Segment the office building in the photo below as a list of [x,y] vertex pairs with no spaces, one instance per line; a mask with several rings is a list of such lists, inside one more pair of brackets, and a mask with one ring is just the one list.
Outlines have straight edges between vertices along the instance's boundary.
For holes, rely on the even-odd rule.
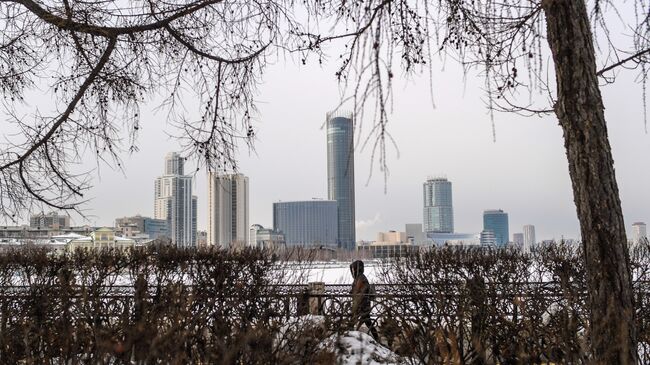
[[118,218],[115,221],[116,232],[120,232],[123,237],[132,237],[144,234],[146,235],[151,239],[155,239],[169,236],[167,221],[162,219],[156,219],[148,217],[144,217],[140,215],[135,215],[137,216]]
[[224,248],[249,246],[249,178],[240,173],[232,174],[219,174],[210,172],[208,175],[208,222],[207,241],[208,245],[215,245]]
[[642,240],[647,239],[647,235],[646,224],[643,222],[636,222],[632,224],[632,239],[633,243],[638,243]]
[[337,202],[337,226],[338,232],[337,236],[338,246],[351,251],[355,248],[356,237],[355,228],[355,191],[354,168],[354,123],[352,114],[334,113],[327,113],[327,166],[328,188],[328,199]]
[[512,239],[513,244],[514,244],[519,247],[523,247],[524,241],[524,234],[522,233],[513,233],[513,241]]
[[536,244],[535,226],[533,225],[524,225],[523,228],[524,242],[523,247],[525,252],[530,252],[531,248],[535,246]]
[[503,246],[507,244],[509,239],[509,235],[508,214],[500,209],[497,210],[488,210],[484,211],[483,216],[483,231],[491,231],[494,235],[495,245],[499,246]]
[[70,227],[70,217],[67,215],[61,215],[55,212],[51,212],[47,214],[43,213],[32,215],[30,218],[30,227],[33,228],[61,229],[65,229]]
[[176,152],[168,153],[165,159],[165,174],[157,178],[155,182],[154,203],[154,218],[167,221],[168,235],[172,242],[179,247],[196,247],[196,227],[197,201],[196,197],[192,195],[192,177],[184,175],[184,159]]
[[338,221],[337,216],[338,206],[336,201],[330,200],[310,200],[306,201],[278,202],[273,204],[273,224],[274,230],[284,233],[286,245],[287,247],[304,246],[302,247],[324,246],[332,248],[338,248]]
[[431,246],[472,246],[480,244],[480,234],[470,233],[449,233],[427,232],[425,244]]
[[423,200],[424,212],[423,224],[425,232],[450,233],[454,233],[454,225],[452,201],[452,183],[445,178],[429,178],[423,185]]

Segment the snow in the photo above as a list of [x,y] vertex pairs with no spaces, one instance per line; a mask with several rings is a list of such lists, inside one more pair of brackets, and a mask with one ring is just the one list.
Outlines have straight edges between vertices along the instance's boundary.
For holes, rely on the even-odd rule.
[[357,331],[348,331],[341,334],[335,334],[326,339],[321,345],[321,348],[333,350],[336,354],[338,363],[342,365],[377,365],[400,364],[414,364],[413,360],[400,357],[390,350],[376,342],[371,336],[363,332]]
[[[335,262],[323,263],[314,263],[303,269],[307,272],[308,282],[323,282],[327,284],[351,284],[353,281],[349,267],[350,262]],[[364,273],[371,283],[375,283],[377,277],[380,271],[380,263],[376,263],[371,261],[365,261]]]

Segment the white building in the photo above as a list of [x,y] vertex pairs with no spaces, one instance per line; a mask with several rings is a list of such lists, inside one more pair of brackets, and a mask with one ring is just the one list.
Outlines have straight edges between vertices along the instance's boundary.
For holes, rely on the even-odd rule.
[[643,239],[647,239],[647,231],[646,224],[643,222],[636,222],[632,224],[632,239],[633,243],[638,243]]
[[524,237],[523,244],[523,248],[524,252],[530,252],[531,247],[532,247],[536,244],[535,229],[534,225],[524,225],[523,228],[523,233]]
[[246,246],[250,244],[249,233],[249,178],[242,174],[226,174],[220,175],[212,172],[208,174],[208,220],[207,245],[216,245],[226,248],[233,246]]
[[174,244],[180,247],[196,247],[197,197],[192,195],[192,177],[183,175],[184,171],[184,162],[182,157],[176,152],[168,153],[165,159],[165,174],[155,180],[154,218],[166,220],[168,228],[169,236]]

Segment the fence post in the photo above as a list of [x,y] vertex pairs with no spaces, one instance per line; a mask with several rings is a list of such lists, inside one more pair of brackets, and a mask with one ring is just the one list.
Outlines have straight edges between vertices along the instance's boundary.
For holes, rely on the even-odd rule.
[[321,295],[325,293],[325,282],[310,282],[308,285],[309,297],[310,295],[309,302],[309,314],[318,315],[322,314],[322,299]]

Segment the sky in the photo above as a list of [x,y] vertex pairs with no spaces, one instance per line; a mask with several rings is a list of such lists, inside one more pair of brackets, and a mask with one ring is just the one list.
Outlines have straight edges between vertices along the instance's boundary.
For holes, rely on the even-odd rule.
[[[386,179],[376,166],[371,176],[372,150],[356,146],[355,157],[357,239],[373,240],[379,231],[404,230],[405,223],[423,223],[422,184],[430,176],[445,176],[452,182],[455,231],[465,233],[476,233],[482,230],[482,211],[489,209],[502,209],[509,214],[510,234],[520,232],[525,224],[535,224],[538,239],[579,238],[579,231],[561,130],[554,116],[530,117],[504,113],[495,113],[496,142],[492,136],[492,129],[481,78],[473,71],[466,75],[453,60],[434,63],[431,85],[428,73],[411,77],[397,75],[393,91],[393,106],[388,127],[397,147],[387,147],[389,175]],[[272,202],[327,198],[325,114],[340,103],[340,90],[335,77],[336,63],[329,62],[322,66],[315,62],[303,65],[297,60],[283,58],[267,69],[257,95],[259,112],[254,121],[257,135],[253,151],[243,146],[239,151],[239,171],[250,178],[250,223],[272,226]],[[153,180],[162,174],[165,153],[179,149],[178,141],[168,136],[176,131],[166,123],[166,114],[153,112],[158,103],[154,100],[142,106],[142,120],[139,139],[140,151],[131,155],[125,154],[121,172],[100,164],[86,209],[87,218],[73,216],[73,222],[78,225],[113,226],[115,218],[138,214],[153,216]],[[650,137],[645,128],[643,118],[642,87],[635,79],[635,71],[621,72],[616,84],[601,87],[626,226],[630,234],[633,221],[650,222]],[[207,179],[204,171],[195,174],[194,187],[198,200],[198,228],[203,231],[207,226]],[[355,131],[363,137],[368,133],[367,128]],[[93,167],[94,160],[89,158],[88,166]],[[432,88],[435,107],[431,101]]]
[[[376,166],[371,176],[371,150],[357,145],[355,157],[357,239],[372,240],[379,231],[404,230],[404,223],[422,223],[422,183],[430,176],[446,176],[452,183],[456,232],[479,232],[482,228],[482,211],[488,209],[502,209],[509,213],[510,233],[521,232],[524,224],[535,224],[538,239],[578,238],[579,232],[561,129],[554,117],[527,117],[503,113],[495,114],[496,142],[492,137],[492,129],[480,78],[469,75],[464,82],[462,69],[450,61],[434,69],[433,85],[434,107],[431,102],[428,75],[408,79],[402,76],[394,87],[394,104],[388,128],[397,145],[387,150],[389,174],[386,180]],[[272,202],[327,198],[325,114],[339,103],[339,89],[334,76],[334,64],[323,67],[309,64],[305,66],[290,61],[276,64],[268,69],[258,95],[259,114],[256,119],[257,137],[253,152],[242,146],[239,151],[239,171],[250,178],[250,223],[272,227]],[[74,219],[79,224],[112,225],[116,217],[138,214],[153,215],[153,186],[155,178],[163,173],[164,154],[179,148],[177,142],[166,133],[174,133],[163,115],[152,112],[157,103],[150,103],[143,114],[139,153],[124,156],[124,172],[101,167],[90,196],[88,221]],[[637,221],[650,221],[650,136],[645,131],[640,85],[634,82],[633,73],[622,75],[616,84],[602,88],[626,227]],[[201,231],[207,227],[207,178],[202,170],[195,175],[195,195],[199,196],[198,226]]]

